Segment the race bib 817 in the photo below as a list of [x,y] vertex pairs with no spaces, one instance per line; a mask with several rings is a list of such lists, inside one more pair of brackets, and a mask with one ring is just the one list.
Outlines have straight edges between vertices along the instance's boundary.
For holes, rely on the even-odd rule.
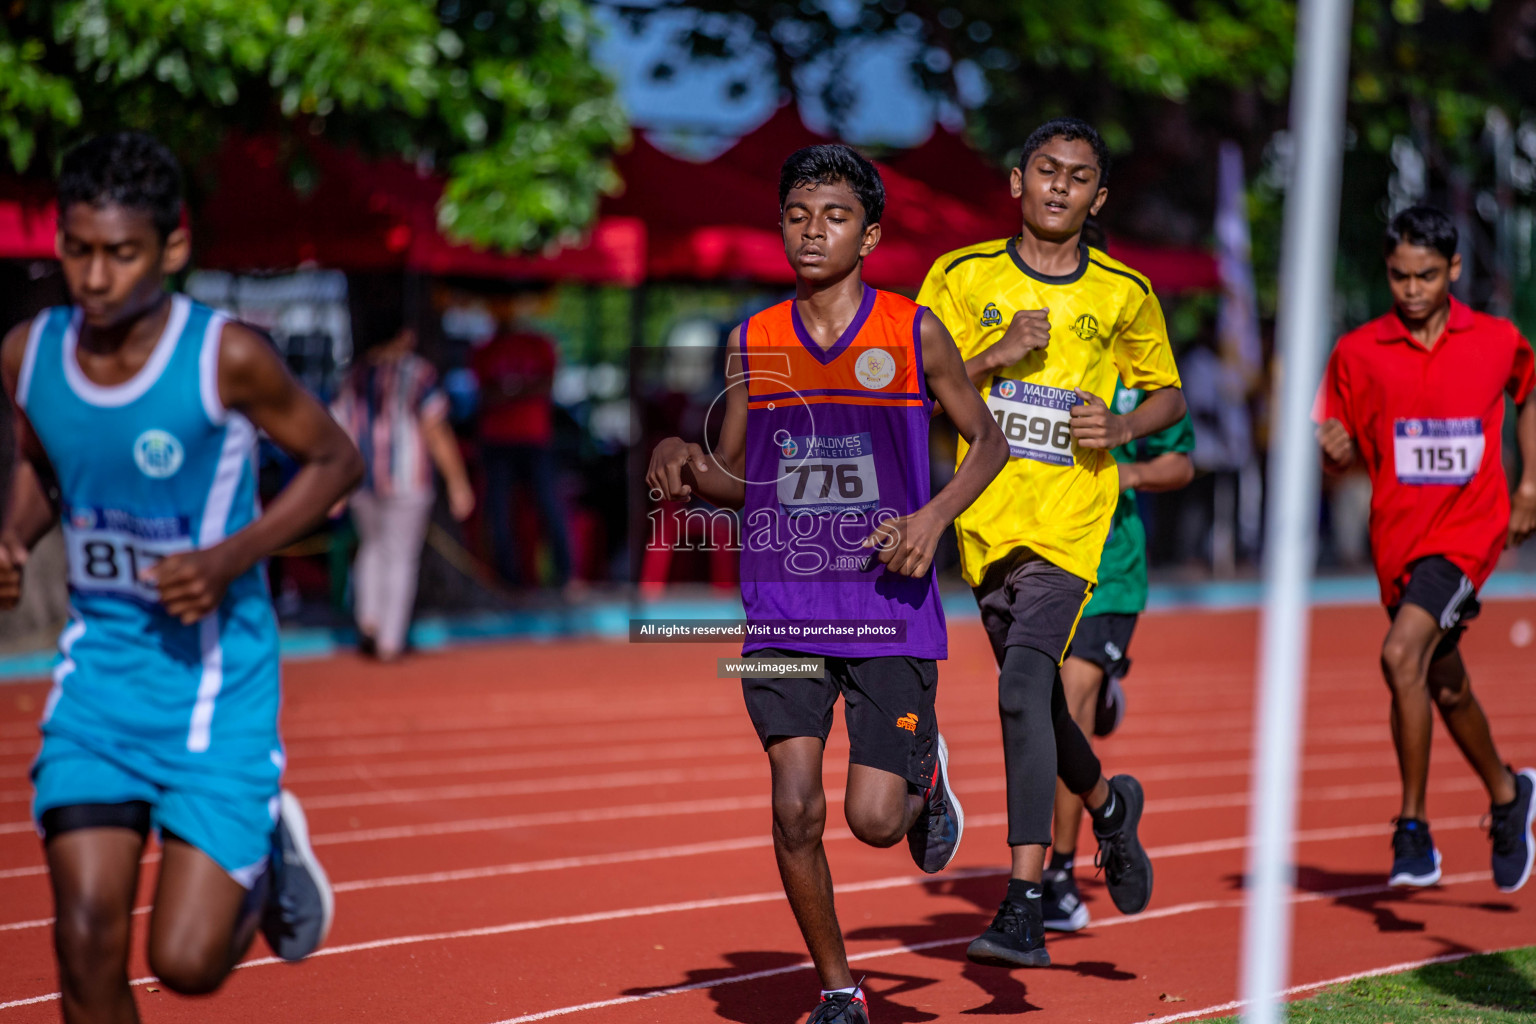
[[63,518],[70,586],[74,590],[130,597],[152,603],[160,599],[157,588],[140,578],[142,573],[166,557],[192,548],[188,519],[176,516],[140,516],[113,509],[76,508],[69,511]]
[[1475,477],[1481,465],[1485,447],[1481,419],[1471,417],[1442,419],[1399,419],[1394,422],[1394,464],[1399,483],[1408,485],[1465,485]]
[[777,497],[787,514],[826,514],[873,511],[879,503],[879,488],[870,433],[824,436],[792,436],[778,438],[780,459]]
[[1080,402],[1074,391],[996,377],[987,395],[987,406],[1008,441],[1012,457],[1030,459],[1060,466],[1073,465],[1070,409]]

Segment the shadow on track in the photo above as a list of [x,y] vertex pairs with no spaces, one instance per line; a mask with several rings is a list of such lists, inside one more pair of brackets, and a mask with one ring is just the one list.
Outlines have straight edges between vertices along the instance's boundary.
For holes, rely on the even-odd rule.
[[[691,970],[684,979],[657,986],[638,987],[625,990],[625,995],[643,995],[680,986],[700,985],[716,1003],[716,1016],[743,1024],[781,1024],[786,1020],[802,1020],[814,1007],[820,987],[813,969],[784,971],[807,962],[805,955],[780,951],[744,951],[724,954],[728,966]],[[935,979],[872,969],[856,961],[852,966],[855,979],[862,978],[872,1018],[895,1024],[923,1024],[939,1019],[936,1015],[891,999],[935,984]],[[711,987],[707,983],[762,971],[781,971],[785,972],[768,977]]]

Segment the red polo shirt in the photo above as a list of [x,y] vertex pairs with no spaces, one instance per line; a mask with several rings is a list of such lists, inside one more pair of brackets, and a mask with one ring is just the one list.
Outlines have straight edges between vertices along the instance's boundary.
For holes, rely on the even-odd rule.
[[1314,410],[1315,420],[1338,419],[1353,439],[1373,485],[1369,535],[1383,601],[1389,607],[1400,603],[1405,571],[1412,561],[1435,554],[1449,559],[1480,588],[1491,573],[1506,542],[1510,506],[1501,448],[1505,392],[1522,404],[1533,389],[1532,348],[1511,322],[1476,312],[1453,298],[1446,328],[1432,349],[1415,342],[1395,311],[1355,329],[1340,339],[1329,361]]

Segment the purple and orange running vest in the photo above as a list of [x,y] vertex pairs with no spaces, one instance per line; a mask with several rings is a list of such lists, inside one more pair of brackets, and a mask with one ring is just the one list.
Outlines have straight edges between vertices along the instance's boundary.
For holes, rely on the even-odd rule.
[[[920,325],[925,309],[906,298],[866,287],[856,316],[832,348],[822,349],[803,326],[791,299],[744,321],[740,334],[744,374],[729,383],[748,388],[741,574],[741,587],[749,631],[742,653],[773,647],[829,657],[861,658],[904,655],[937,660],[947,657],[947,633],[934,570],[919,578],[902,576],[873,561],[862,542],[881,521],[913,513],[930,499],[929,442],[931,407],[922,367]],[[753,636],[754,624],[771,631]]]

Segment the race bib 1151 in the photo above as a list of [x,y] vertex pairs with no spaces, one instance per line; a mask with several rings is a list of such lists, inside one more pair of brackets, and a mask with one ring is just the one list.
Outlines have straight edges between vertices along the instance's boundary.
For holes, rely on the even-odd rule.
[[1394,462],[1398,482],[1408,485],[1465,485],[1475,477],[1481,465],[1485,447],[1481,419],[1471,417],[1442,419],[1399,419],[1394,422]]
[[829,514],[872,511],[877,507],[880,496],[871,436],[866,432],[846,435],[781,437],[778,441],[780,458],[777,494],[780,503],[788,514]]
[[192,548],[188,520],[178,516],[141,516],[113,509],[73,508],[63,518],[70,586],[74,590],[130,597],[153,603],[159,600],[158,589],[141,578],[142,573],[166,557]]
[[1012,457],[1030,459],[1060,466],[1073,465],[1070,409],[1080,401],[1073,391],[997,377],[987,395],[987,406],[1008,441]]

